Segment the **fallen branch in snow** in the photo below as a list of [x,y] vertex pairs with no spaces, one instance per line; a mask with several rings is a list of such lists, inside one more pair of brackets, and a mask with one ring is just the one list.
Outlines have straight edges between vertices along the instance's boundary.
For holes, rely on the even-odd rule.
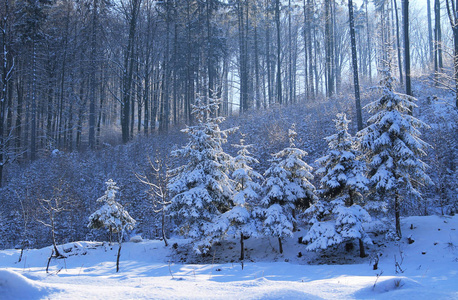
[[168,263],[169,271],[172,278],[173,280],[174,278],[174,277],[171,270],[171,264],[169,259]]
[[376,274],[376,280],[375,281],[372,289],[374,290],[378,281],[379,277],[383,274],[383,270],[381,271],[379,272],[381,273]]

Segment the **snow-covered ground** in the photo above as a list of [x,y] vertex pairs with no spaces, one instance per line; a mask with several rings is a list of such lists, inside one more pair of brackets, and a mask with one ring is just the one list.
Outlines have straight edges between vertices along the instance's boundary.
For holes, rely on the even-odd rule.
[[[250,239],[246,241],[248,259],[244,262],[244,269],[238,260],[232,263],[220,263],[225,254],[219,253],[208,259],[209,263],[201,264],[177,263],[180,258],[184,260],[184,240],[172,240],[171,245],[177,243],[179,247],[165,247],[162,241],[129,242],[122,245],[120,272],[116,273],[115,261],[118,247],[95,242],[77,242],[60,246],[66,251],[67,259],[51,260],[49,274],[45,271],[48,258],[51,253],[51,247],[35,250],[26,250],[20,263],[18,250],[0,250],[0,299],[187,299],[393,299],[458,299],[458,216],[450,217],[429,216],[425,217],[411,217],[403,219],[403,239],[399,242],[383,242],[370,247],[369,253],[382,252],[377,270],[373,270],[370,257],[363,259],[355,258],[353,264],[309,264],[323,258],[318,254],[306,253],[304,245],[298,244],[296,238],[285,241],[285,253],[281,255],[276,251],[276,239]],[[235,244],[223,251],[237,258],[239,245]],[[359,252],[355,248],[346,258],[353,257]],[[396,272],[395,261],[403,271]],[[415,242],[408,243],[408,236]],[[343,261],[342,255],[336,260]]]

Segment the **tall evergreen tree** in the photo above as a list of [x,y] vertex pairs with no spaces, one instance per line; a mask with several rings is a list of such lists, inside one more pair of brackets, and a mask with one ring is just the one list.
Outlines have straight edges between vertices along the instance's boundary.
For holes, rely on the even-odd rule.
[[379,88],[382,92],[382,97],[364,107],[372,114],[368,121],[370,125],[358,133],[361,140],[361,144],[368,162],[368,178],[373,189],[377,192],[393,198],[396,226],[396,234],[401,237],[400,217],[402,197],[407,194],[415,199],[421,198],[421,194],[418,188],[424,184],[432,184],[431,180],[425,172],[427,166],[419,157],[426,155],[425,149],[431,146],[419,138],[419,128],[428,128],[429,126],[420,120],[410,115],[412,108],[417,106],[413,103],[415,97],[395,92],[393,86],[394,80],[389,70],[384,70],[384,75]]
[[210,117],[218,108],[218,103],[211,98],[207,105],[199,98],[193,107],[193,113],[198,125],[188,127],[182,131],[189,135],[189,142],[184,148],[172,151],[173,156],[184,159],[187,163],[171,171],[172,177],[169,182],[168,189],[172,198],[171,203],[168,207],[171,216],[180,220],[178,231],[182,234],[192,239],[194,244],[194,250],[198,253],[206,254],[214,242],[220,240],[227,230],[228,223],[221,222],[221,215],[229,210],[232,206],[232,198],[234,189],[233,182],[229,177],[231,156],[223,151],[222,146],[227,140],[228,134],[236,130],[235,128],[224,130],[219,129],[219,123],[223,121],[224,117]]

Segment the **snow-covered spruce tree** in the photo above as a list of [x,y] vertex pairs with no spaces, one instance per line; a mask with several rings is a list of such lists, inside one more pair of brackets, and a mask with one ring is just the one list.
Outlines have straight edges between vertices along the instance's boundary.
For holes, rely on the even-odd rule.
[[224,213],[222,217],[226,219],[229,223],[228,234],[240,237],[241,249],[240,260],[244,260],[244,239],[252,236],[257,235],[259,225],[258,224],[260,218],[259,203],[262,188],[259,182],[263,179],[262,175],[255,171],[250,165],[259,164],[258,160],[251,156],[249,149],[253,145],[245,145],[243,135],[239,145],[232,145],[239,149],[237,156],[233,158],[232,167],[234,169],[232,176],[235,186],[235,194],[233,198],[233,202],[234,206],[228,211]]
[[207,105],[199,97],[191,108],[197,122],[196,126],[189,126],[182,131],[189,135],[189,142],[184,148],[172,151],[172,155],[183,159],[187,163],[169,172],[172,176],[167,187],[172,200],[167,208],[171,216],[180,221],[178,229],[179,233],[192,239],[196,253],[207,254],[213,243],[223,238],[229,224],[220,217],[233,206],[232,199],[234,191],[233,182],[228,175],[230,171],[231,156],[223,151],[222,146],[227,140],[227,135],[237,129],[221,130],[218,124],[225,118],[210,116],[218,110],[218,104],[216,100],[210,98]]
[[421,194],[418,189],[422,184],[433,184],[430,178],[425,172],[427,166],[419,157],[426,155],[425,149],[431,146],[420,139],[419,128],[428,128],[429,126],[420,120],[412,116],[412,109],[416,106],[414,97],[395,92],[393,88],[394,80],[389,70],[384,70],[384,75],[379,88],[382,92],[382,97],[364,107],[372,114],[368,121],[370,125],[358,133],[363,151],[368,163],[368,178],[372,189],[380,195],[393,201],[395,217],[396,233],[398,237],[402,236],[400,224],[401,201],[403,196],[407,195],[415,199],[421,199]]
[[119,246],[117,256],[116,267],[116,271],[119,272],[119,262],[124,232],[127,230],[131,230],[135,227],[136,222],[129,214],[120,203],[115,200],[116,194],[119,189],[111,178],[106,182],[107,188],[104,195],[97,200],[97,202],[104,202],[103,206],[92,214],[89,218],[89,222],[88,227],[94,229],[108,228],[110,232],[110,244],[111,242],[111,237],[112,233],[118,233],[118,242]]
[[323,249],[342,243],[357,239],[359,240],[360,252],[361,257],[365,257],[364,242],[372,243],[363,228],[362,223],[370,220],[369,214],[358,204],[362,198],[361,193],[367,190],[368,181],[364,174],[364,163],[358,160],[359,153],[354,146],[354,139],[348,132],[348,121],[345,114],[341,113],[334,119],[337,133],[325,138],[329,147],[329,153],[316,161],[322,166],[316,173],[322,175],[321,184],[318,192],[321,197],[305,213],[311,216],[309,223],[313,225],[303,238],[303,242],[307,243],[307,250],[312,251]]
[[97,200],[97,202],[102,202],[103,206],[92,214],[90,215],[89,220],[88,228],[95,229],[100,229],[105,228],[109,229],[110,235],[110,243],[112,233],[118,233],[118,242],[122,243],[123,235],[126,230],[132,230],[134,227],[136,222],[129,214],[120,203],[116,202],[116,194],[120,188],[116,186],[116,183],[111,178],[106,182],[107,188],[104,195]]
[[310,181],[313,179],[312,168],[302,158],[308,154],[304,151],[295,147],[294,141],[297,134],[292,127],[289,131],[290,146],[273,155],[269,169],[265,173],[265,178],[264,185],[265,195],[261,202],[264,212],[263,233],[267,236],[277,237],[279,242],[279,251],[283,254],[282,238],[286,236],[292,236],[296,221],[295,213],[296,208],[302,209],[307,207],[316,200],[316,189]]

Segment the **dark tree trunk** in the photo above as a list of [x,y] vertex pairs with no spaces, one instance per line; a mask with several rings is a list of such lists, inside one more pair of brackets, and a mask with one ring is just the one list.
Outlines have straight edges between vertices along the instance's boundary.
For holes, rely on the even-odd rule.
[[[454,56],[453,54],[454,62],[454,70],[455,90],[455,106],[458,110],[458,10],[458,1],[455,2],[448,0],[446,2],[447,10],[453,34],[454,48]],[[449,1],[451,2],[451,6],[449,2]]]
[[[410,49],[409,28],[409,0],[403,0],[403,13],[404,35],[404,39],[405,59],[405,63],[406,71],[405,69],[406,75],[405,73],[406,79],[406,94],[412,96],[411,80],[410,59]],[[411,115],[412,111],[410,111]]]
[[239,250],[241,250],[240,255],[240,260],[243,261],[245,256],[244,249],[244,237],[243,233],[241,233],[240,238],[241,249]]
[[366,257],[366,255],[363,241],[361,240],[363,239],[359,239],[359,245],[360,253],[360,257],[362,258]]
[[398,9],[397,6],[397,0],[393,0],[395,13],[396,23],[396,37],[397,45],[398,61],[399,75],[400,81],[400,83],[402,86],[404,81],[403,78],[402,63],[401,52],[400,37]]
[[431,7],[431,0],[427,0],[427,13],[428,31],[428,42],[430,57],[430,61],[431,63],[434,59],[434,52],[433,39],[432,26]]
[[117,254],[116,265],[116,272],[119,272],[119,267],[120,257],[122,244],[120,241],[118,250]]
[[402,237],[400,221],[400,199],[398,194],[396,191],[395,196],[395,201],[394,205],[395,211],[395,221],[396,233],[399,238],[401,238]]
[[354,25],[353,6],[352,0],[348,0],[349,14],[350,31],[351,43],[352,58],[353,74],[354,79],[355,99],[356,106],[357,122],[358,131],[363,129],[362,116],[360,96],[360,91],[358,73],[358,68],[356,48],[355,31]]
[[33,162],[36,158],[36,145],[37,123],[37,89],[36,85],[37,77],[37,63],[36,44],[34,40],[32,43],[32,50],[33,54],[32,63],[32,87],[31,112],[30,143],[30,158]]
[[129,102],[133,101],[132,95],[132,87],[133,77],[135,40],[137,20],[138,15],[141,2],[141,0],[132,0],[132,8],[131,15],[129,19],[129,31],[128,42],[126,52],[124,59],[124,64],[122,86],[122,95],[121,116],[122,138],[123,143],[127,143],[130,139],[130,133],[129,128],[131,103]]
[[95,136],[96,114],[96,65],[97,37],[97,33],[96,29],[97,23],[97,18],[99,14],[97,6],[98,4],[98,0],[93,0],[92,9],[91,39],[90,64],[90,85],[89,116],[89,148],[94,150],[95,146]]
[[366,27],[367,56],[368,72],[369,78],[369,82],[372,83],[372,52],[370,35],[368,7],[368,0],[366,0],[365,3],[366,24],[367,29]]
[[278,237],[279,247],[279,251],[281,255],[283,252],[282,240],[281,237]]
[[441,35],[442,37],[441,31],[440,0],[435,0],[434,8],[435,14],[435,42],[434,40],[435,48],[435,72],[441,72],[443,67],[442,50],[442,40]]
[[276,89],[277,97],[277,103],[281,105],[282,103],[282,91],[281,70],[281,38],[280,7],[280,0],[276,0],[275,3],[275,20],[277,35],[277,74],[276,79],[277,91]]

